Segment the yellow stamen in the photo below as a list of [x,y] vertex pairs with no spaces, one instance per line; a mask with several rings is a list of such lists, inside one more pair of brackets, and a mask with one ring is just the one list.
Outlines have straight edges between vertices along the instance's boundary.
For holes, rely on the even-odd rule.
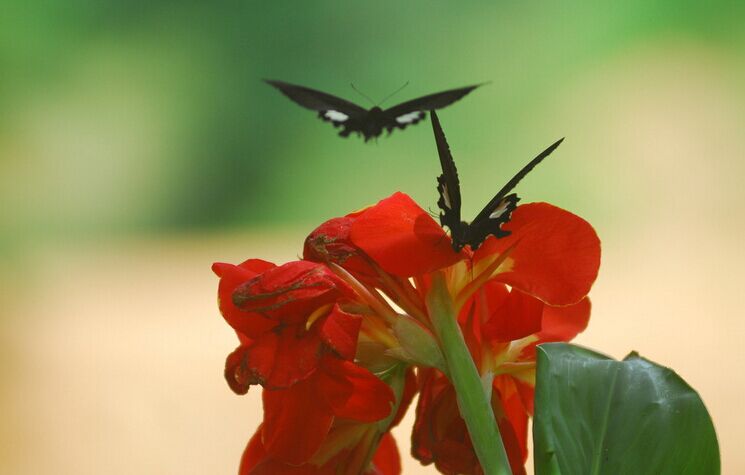
[[493,277],[495,272],[508,258],[516,246],[519,242],[519,239],[503,252],[497,256],[498,257],[481,272],[467,285],[459,293],[455,301],[455,307],[458,311],[466,301],[487,281]]
[[324,316],[329,312],[333,305],[334,304],[330,303],[322,306],[315,310],[308,318],[306,322],[306,331],[310,329],[315,322],[320,318]]

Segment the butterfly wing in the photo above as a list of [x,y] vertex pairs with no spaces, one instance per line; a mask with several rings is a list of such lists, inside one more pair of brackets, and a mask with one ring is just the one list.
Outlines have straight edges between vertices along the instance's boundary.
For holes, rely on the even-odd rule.
[[431,111],[443,108],[455,102],[463,97],[479,86],[480,84],[450,90],[425,96],[402,103],[385,110],[384,112],[387,119],[386,128],[389,132],[396,128],[404,129],[409,125],[416,124],[424,118],[427,111]]
[[367,110],[351,102],[329,94],[309,88],[276,80],[265,80],[265,82],[276,88],[283,94],[297,104],[308,109],[317,111],[322,120],[330,122],[335,126],[344,125],[346,134],[356,130],[367,114]]
[[438,182],[437,189],[439,193],[438,206],[441,210],[440,217],[440,225],[449,227],[454,238],[460,235],[461,221],[461,199],[459,181],[456,167],[443,131],[436,113],[432,111],[431,116],[433,129],[441,165],[442,173],[437,180]]
[[481,211],[469,226],[468,242],[475,251],[490,234],[498,238],[508,236],[509,232],[501,229],[501,226],[509,221],[512,213],[517,206],[519,198],[515,193],[508,194],[531,170],[547,157],[563,142],[563,138],[554,143],[538,155],[525,166],[509,181]]

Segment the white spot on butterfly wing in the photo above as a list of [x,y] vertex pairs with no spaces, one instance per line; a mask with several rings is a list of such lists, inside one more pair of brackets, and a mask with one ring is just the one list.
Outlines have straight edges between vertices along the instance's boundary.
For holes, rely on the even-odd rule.
[[442,195],[445,205],[448,209],[452,209],[451,201],[450,200],[449,191],[446,183],[442,187]]
[[419,121],[425,114],[421,111],[415,111],[413,112],[407,113],[400,116],[396,117],[396,122],[400,124],[408,124]]
[[325,117],[332,121],[337,122],[345,122],[349,117],[349,116],[343,113],[333,110],[329,110],[324,113],[324,117]]
[[491,219],[497,219],[501,217],[506,212],[510,209],[511,202],[507,199],[503,199],[495,208],[490,214],[489,217]]

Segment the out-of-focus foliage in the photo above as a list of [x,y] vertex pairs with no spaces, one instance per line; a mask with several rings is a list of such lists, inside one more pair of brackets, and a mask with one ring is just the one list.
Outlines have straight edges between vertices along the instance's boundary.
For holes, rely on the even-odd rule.
[[[506,5],[492,2],[433,4],[429,2],[230,2],[108,1],[30,2],[11,0],[4,2],[0,16],[0,199],[7,204],[0,216],[23,239],[275,223],[311,223],[372,202],[395,190],[403,190],[434,209],[438,164],[428,122],[368,145],[355,138],[340,140],[332,129],[261,82],[260,78],[281,78],[334,93],[367,105],[348,85],[351,81],[373,98],[382,98],[408,80],[411,85],[386,104],[390,105],[429,92],[484,81],[493,82],[441,113],[461,171],[466,216],[475,211],[528,159],[560,136],[569,136],[562,149],[520,186],[526,201],[547,199],[593,217],[595,210],[615,204],[608,189],[591,183],[609,171],[602,145],[580,145],[598,131],[586,128],[604,117],[569,118],[577,93],[612,97],[614,84],[603,90],[571,89],[585,77],[628,53],[681,44],[695,55],[703,48],[734,57],[743,50],[745,9],[743,2],[677,3],[638,1],[618,3],[546,2]],[[588,111],[613,115],[613,110]]]

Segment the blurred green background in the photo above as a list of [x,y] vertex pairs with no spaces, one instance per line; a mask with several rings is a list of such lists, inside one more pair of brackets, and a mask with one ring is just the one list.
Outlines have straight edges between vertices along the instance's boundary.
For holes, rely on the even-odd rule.
[[[372,203],[399,189],[410,194],[425,208],[436,209],[435,180],[439,167],[429,121],[367,145],[357,138],[339,139],[334,129],[260,81],[271,77],[316,88],[367,105],[349,86],[350,82],[377,100],[410,81],[387,105],[449,88],[491,81],[440,114],[464,185],[464,216],[471,216],[530,158],[562,135],[568,137],[558,152],[532,173],[517,189],[525,202],[549,201],[589,219],[604,241],[604,262],[595,292],[594,320],[581,342],[619,357],[632,348],[675,368],[703,393],[719,430],[726,473],[745,473],[745,457],[734,449],[745,436],[741,415],[733,413],[745,388],[737,346],[744,335],[742,311],[745,143],[745,2],[642,1],[608,2],[316,2],[5,1],[0,8],[0,299],[1,402],[8,424],[0,433],[0,469],[8,473],[231,473],[259,414],[257,392],[244,399],[231,396],[221,379],[221,361],[235,342],[213,306],[216,281],[209,273],[210,261],[262,257],[288,261],[299,254],[305,234],[322,221]],[[398,435],[405,452],[406,432]]]

